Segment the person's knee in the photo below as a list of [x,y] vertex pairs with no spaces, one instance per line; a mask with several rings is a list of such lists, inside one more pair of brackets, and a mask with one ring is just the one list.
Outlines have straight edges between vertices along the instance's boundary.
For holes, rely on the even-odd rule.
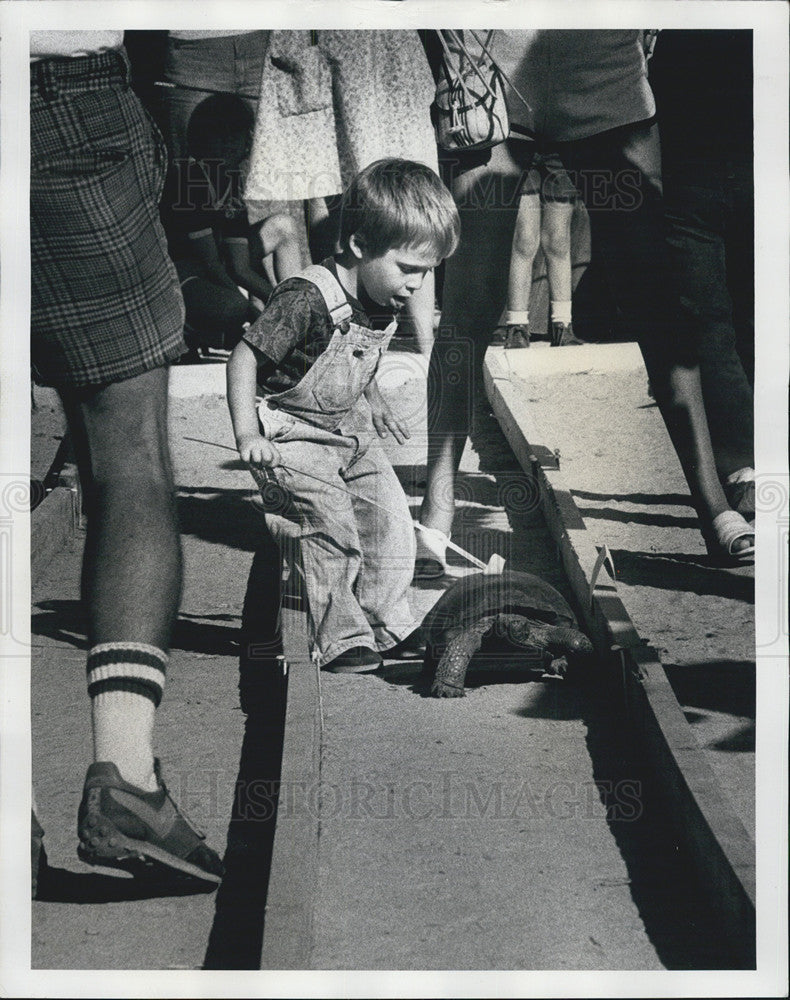
[[295,221],[291,216],[284,213],[278,213],[267,218],[263,225],[261,233],[265,248],[271,253],[278,247],[285,243],[296,241],[297,237],[297,230]]
[[524,217],[520,217],[515,228],[512,247],[513,253],[528,261],[533,261],[540,244],[540,221],[539,212],[536,217],[534,212],[530,212]]
[[80,394],[76,402],[72,400],[69,409],[81,422],[90,462],[90,473],[94,482],[108,484],[121,480],[127,482],[132,479],[149,482],[164,489],[171,488],[172,478],[167,430],[167,369],[158,368],[128,379]]
[[544,219],[541,229],[540,240],[542,249],[547,257],[558,260],[570,258],[570,214],[567,219]]

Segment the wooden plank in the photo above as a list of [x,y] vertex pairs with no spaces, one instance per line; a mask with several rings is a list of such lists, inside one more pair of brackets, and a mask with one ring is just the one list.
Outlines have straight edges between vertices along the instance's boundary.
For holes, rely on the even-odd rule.
[[693,862],[717,908],[718,914],[733,950],[745,965],[755,967],[756,891],[755,843],[725,795],[713,771],[701,750],[677,700],[656,651],[645,645],[623,651],[624,668],[623,675],[629,720],[652,771],[660,782],[660,794],[678,819],[677,825]]
[[515,388],[493,350],[485,358],[484,379],[489,401],[521,466],[536,477],[541,493],[542,509],[550,531],[556,542],[581,616],[599,655],[612,665],[612,650],[618,650],[622,668],[613,674],[621,685],[628,723],[643,758],[653,774],[660,794],[674,815],[676,828],[714,905],[734,951],[750,965],[755,961],[755,844],[724,793],[680,707],[656,651],[645,646],[617,592],[616,583],[603,575],[591,588],[593,570],[599,553],[588,532],[559,466],[545,459],[551,453],[533,420],[522,393]]
[[280,793],[264,928],[261,969],[309,969],[313,938],[313,917],[318,876],[319,818],[317,804],[320,785],[321,721],[319,678],[316,666],[310,661],[306,640],[305,613],[283,607],[282,624],[286,658],[289,664],[285,730]]
[[559,548],[561,558],[586,629],[600,655],[608,652],[613,644],[623,647],[641,644],[641,640],[617,594],[616,585],[603,570],[597,579],[592,601],[590,587],[594,567],[598,558],[598,549],[587,530],[560,468],[541,461],[537,455],[553,454],[548,448],[535,446],[540,436],[529,413],[528,407],[498,364],[497,358],[488,352],[484,372],[486,390],[494,412],[521,466],[535,476],[540,487],[542,510],[549,529]]

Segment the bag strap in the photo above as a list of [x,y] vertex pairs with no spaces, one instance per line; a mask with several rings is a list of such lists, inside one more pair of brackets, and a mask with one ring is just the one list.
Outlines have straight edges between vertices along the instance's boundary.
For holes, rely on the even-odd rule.
[[[444,36],[445,31],[449,36],[451,40],[467,59],[489,95],[493,97],[493,91],[481,70],[477,59],[469,51],[460,33],[453,29],[438,29],[437,31],[444,53],[443,64],[449,85],[454,82],[450,76],[449,67],[453,65],[453,55]],[[528,111],[532,112],[531,105],[521,93],[510,78],[501,68],[491,54],[490,47],[496,30],[488,29],[485,42],[475,30],[469,29],[470,33],[486,56],[494,69],[506,82]],[[467,102],[472,103],[472,99],[462,73],[458,70],[455,70],[458,83],[463,91]]]
[[[483,85],[488,95],[494,97],[493,90],[480,69],[477,59],[470,53],[465,44],[462,37],[457,31],[450,29],[439,29],[438,34],[444,53],[443,63],[448,84],[452,86],[456,82],[461,88],[467,103],[472,104],[473,99],[461,71],[453,66],[453,55],[444,36],[445,31],[466,58]],[[455,71],[455,80],[451,78],[450,71],[451,65]]]
[[504,72],[494,59],[489,48],[494,32],[490,29],[485,43],[481,40],[476,31],[470,28],[470,32],[486,54],[492,64],[500,75],[507,83],[528,111],[532,113],[531,105],[516,87],[512,80]]
[[321,265],[311,264],[301,271],[297,276],[314,284],[321,292],[330,315],[331,321],[334,328],[339,327],[352,318],[352,308],[341,285],[336,277],[325,267]]

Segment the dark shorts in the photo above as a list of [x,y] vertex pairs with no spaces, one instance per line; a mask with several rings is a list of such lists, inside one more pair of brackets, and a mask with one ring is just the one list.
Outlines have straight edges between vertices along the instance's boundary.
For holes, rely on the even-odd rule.
[[183,354],[183,304],[176,273],[168,254],[158,209],[166,168],[166,154],[161,136],[129,87],[129,67],[125,52],[121,50],[77,58],[50,58],[31,64],[31,358],[35,380],[60,388],[96,386],[129,378],[168,363]]
[[523,160],[525,170],[520,184],[519,193],[523,196],[539,196],[541,203],[563,203],[572,204],[580,197],[557,152],[541,152],[527,146],[518,158],[517,162]]
[[[515,195],[538,195],[542,203],[548,202],[573,204],[581,197],[562,160],[561,153],[550,145],[524,138],[520,136],[510,136],[501,146],[499,151],[506,150],[508,175],[518,179]],[[450,152],[441,151],[442,177],[452,190],[453,179],[462,175],[475,168],[488,165],[492,159],[493,148],[478,150],[457,150]]]

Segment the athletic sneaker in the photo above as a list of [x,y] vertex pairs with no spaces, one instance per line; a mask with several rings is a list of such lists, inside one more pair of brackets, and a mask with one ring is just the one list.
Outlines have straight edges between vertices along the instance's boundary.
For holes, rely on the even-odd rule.
[[368,647],[356,646],[347,650],[324,665],[323,669],[328,672],[339,673],[363,673],[374,672],[382,666],[383,662],[381,655],[376,651]]
[[224,870],[219,856],[204,843],[205,835],[194,827],[178,809],[161,779],[159,761],[155,759],[155,772],[159,787],[157,791],[147,792],[125,781],[113,762],[96,762],[89,767],[78,815],[79,857],[88,864],[122,868],[137,874],[162,874],[162,867],[217,885],[221,881]]

